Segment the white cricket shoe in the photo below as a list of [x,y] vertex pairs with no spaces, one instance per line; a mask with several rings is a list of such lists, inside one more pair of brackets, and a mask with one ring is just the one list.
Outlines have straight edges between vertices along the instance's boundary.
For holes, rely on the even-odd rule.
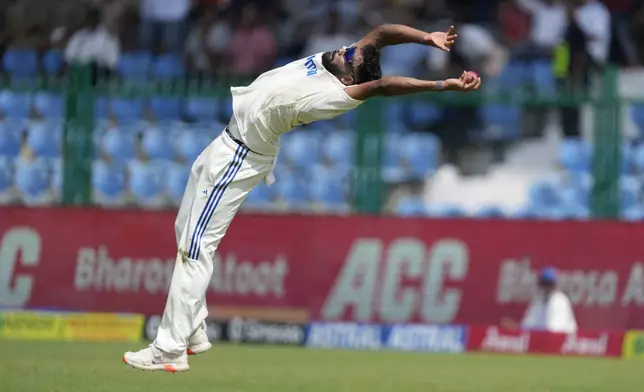
[[188,342],[187,355],[195,355],[203,353],[209,350],[212,346],[208,338],[206,330],[206,325],[205,320],[200,326],[194,333],[190,338]]
[[173,373],[178,372],[188,371],[189,367],[186,352],[178,356],[169,356],[151,345],[149,347],[137,352],[127,352],[123,357],[123,362],[130,366],[140,370],[153,371],[164,371]]

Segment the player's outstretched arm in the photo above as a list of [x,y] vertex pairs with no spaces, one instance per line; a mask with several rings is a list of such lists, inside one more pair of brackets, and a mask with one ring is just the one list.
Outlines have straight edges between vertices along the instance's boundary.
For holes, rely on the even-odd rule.
[[451,26],[447,32],[436,32],[428,33],[408,26],[395,24],[384,24],[373,30],[357,43],[359,47],[370,45],[380,48],[388,46],[412,43],[426,45],[438,48],[449,52],[457,37],[454,26]]
[[438,92],[445,91],[451,91],[468,92],[476,90],[480,87],[482,81],[480,77],[472,77],[472,73],[464,72],[459,79],[449,79],[442,81],[429,81],[406,77],[396,76],[387,76],[380,79],[356,85],[350,86],[345,89],[346,93],[352,98],[358,100],[364,100],[378,96],[397,96],[434,91]]

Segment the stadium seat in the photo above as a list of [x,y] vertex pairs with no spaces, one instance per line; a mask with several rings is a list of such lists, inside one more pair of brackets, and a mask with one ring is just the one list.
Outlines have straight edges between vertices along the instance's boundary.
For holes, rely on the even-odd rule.
[[137,149],[135,136],[131,133],[120,129],[110,129],[103,134],[100,141],[100,147],[104,154],[105,154],[112,160],[118,162],[125,162],[134,159],[136,156]]
[[619,179],[620,198],[621,208],[628,209],[632,207],[640,204],[640,196],[642,189],[641,183],[639,182],[637,178],[629,176],[624,176]]
[[13,166],[12,162],[10,158],[6,156],[0,156],[0,203],[4,203],[10,200],[10,195],[13,185]]
[[297,209],[301,208],[308,203],[308,196],[305,191],[306,187],[303,180],[300,180],[299,177],[291,174],[287,175],[286,172],[281,172],[277,177],[277,182],[271,186],[275,188],[276,197],[281,201],[285,203],[290,207]]
[[353,164],[355,150],[354,137],[353,133],[346,131],[337,131],[329,134],[324,139],[321,147],[323,156],[325,160],[334,165],[345,166],[349,166]]
[[214,98],[197,97],[188,98],[186,102],[186,115],[193,120],[201,122],[204,121],[214,121],[218,119],[219,107],[220,103]]
[[50,166],[52,171],[52,182],[51,186],[54,193],[58,196],[62,195],[63,187],[63,180],[64,176],[63,169],[63,159],[59,157],[51,160]]
[[93,163],[92,184],[95,202],[102,205],[110,206],[122,204],[125,195],[126,187],[126,176],[125,165],[118,163],[109,163],[102,160],[95,160]]
[[229,122],[233,115],[233,113],[232,98],[228,97],[227,99],[223,101],[223,103],[220,107],[220,115],[221,119],[227,123]]
[[640,174],[644,174],[644,144],[642,144],[634,148],[632,152],[632,162],[635,170]]
[[437,137],[432,134],[424,134],[417,133],[404,136],[400,144],[400,154],[409,171],[409,177],[416,179],[420,179],[426,177],[428,173],[435,171],[438,165],[440,150],[440,143]]
[[35,78],[38,71],[38,54],[36,50],[30,49],[10,49],[5,52],[3,59],[3,64],[5,71],[9,73],[11,77],[26,78]]
[[39,204],[38,201],[45,197],[50,189],[51,184],[50,171],[46,160],[41,159],[29,160],[18,158],[15,162],[15,183],[16,187],[21,194],[23,200],[28,204]]
[[529,72],[524,62],[518,62],[512,61],[507,64],[498,76],[490,79],[487,83],[490,83],[486,87],[486,91],[494,90],[498,90],[506,92],[517,92],[524,89],[528,80]]
[[393,212],[397,215],[407,217],[419,217],[426,216],[428,212],[427,208],[422,198],[416,197],[407,197],[400,200],[396,205]]
[[117,69],[119,73],[125,80],[135,82],[143,82],[147,81],[151,66],[152,60],[152,54],[145,52],[127,52],[121,54]]
[[310,200],[320,204],[327,208],[336,210],[342,208],[347,205],[348,192],[348,179],[343,175],[343,171],[336,168],[330,168],[319,165],[312,169],[309,176],[308,187]]
[[165,175],[165,166],[155,162],[150,162],[132,161],[129,165],[129,192],[133,195],[136,202],[140,207],[158,207],[162,205],[163,192],[164,188],[163,183],[163,179]]
[[118,98],[111,101],[111,108],[114,115],[119,121],[127,121],[142,120],[144,112],[144,104],[142,100],[138,99],[130,99]]
[[37,156],[47,158],[54,158],[60,156],[62,145],[62,136],[63,130],[60,124],[43,121],[41,122],[31,124],[28,130],[26,143]]
[[441,205],[437,206],[428,206],[428,215],[432,217],[441,218],[455,218],[464,217],[468,214],[460,207],[456,205]]
[[173,160],[175,156],[171,139],[169,133],[157,128],[148,128],[143,134],[141,145],[142,150],[150,160],[164,160],[169,161]]
[[61,70],[64,62],[63,58],[63,54],[60,50],[56,50],[52,49],[45,52],[42,59],[42,66],[46,75],[54,75],[58,74]]
[[644,221],[644,208],[640,205],[633,205],[633,206],[621,210],[621,218],[627,221],[632,222],[637,222]]
[[566,170],[572,172],[586,172],[590,169],[591,159],[591,152],[589,146],[581,140],[574,138],[568,138],[561,143],[559,149],[559,164]]
[[519,136],[521,116],[521,112],[518,106],[490,104],[482,107],[482,120],[486,138],[496,140],[502,140],[513,139]]
[[590,188],[584,188],[572,185],[568,186],[563,186],[559,188],[558,196],[562,206],[567,207],[577,206],[581,206],[587,208],[590,204]]
[[190,174],[191,166],[188,164],[174,164],[169,166],[165,176],[166,181],[165,184],[165,189],[166,193],[170,198],[175,206],[180,205]]
[[559,205],[561,201],[560,198],[558,185],[551,181],[545,180],[537,182],[530,187],[529,192],[529,197],[531,205],[537,208],[537,209],[554,207]]
[[387,101],[385,104],[385,116],[386,132],[391,133],[400,133],[406,131],[406,125],[404,121],[405,102],[397,101]]
[[487,206],[480,209],[476,212],[476,217],[480,218],[491,219],[505,218],[506,216],[505,212],[499,207],[497,206]]
[[12,120],[23,120],[29,118],[31,114],[32,95],[28,93],[15,93],[5,89],[0,95],[0,105],[5,118]]
[[410,105],[410,122],[412,126],[417,129],[423,129],[437,121],[441,118],[441,108],[431,103],[425,102],[421,100],[414,100]]
[[536,219],[540,216],[537,210],[538,209],[531,205],[527,205],[520,208],[506,215],[507,218],[519,220],[527,220]]
[[254,208],[259,208],[266,209],[270,208],[274,200],[274,187],[269,187],[262,183],[261,183],[253,189],[248,196],[244,204]]
[[34,97],[34,106],[37,112],[43,117],[47,119],[59,119],[63,117],[64,113],[64,103],[63,99],[61,95],[44,92],[38,92]]
[[586,206],[579,204],[574,204],[570,205],[566,205],[563,209],[564,216],[566,219],[579,220],[586,220],[590,218],[590,210],[586,204]]
[[383,178],[386,182],[393,183],[397,183],[405,180],[407,175],[407,171],[403,166],[401,156],[401,149],[402,139],[400,135],[392,134],[386,134],[384,142],[382,160],[383,160],[382,173]]
[[551,95],[555,94],[557,89],[555,77],[552,64],[548,61],[536,61],[530,65],[536,92],[541,95]]
[[108,98],[103,96],[99,96],[95,101],[95,112],[94,114],[96,119],[101,120],[107,120],[110,116],[110,102]]
[[644,104],[633,104],[631,107],[631,116],[633,121],[639,129],[639,133],[640,135],[644,134]]
[[320,159],[319,144],[314,134],[307,132],[292,132],[281,137],[281,152],[286,162],[294,168],[305,168],[318,163]]
[[0,127],[0,156],[16,157],[19,155],[21,147],[20,132],[8,125],[2,124]]
[[171,54],[164,54],[160,56],[154,61],[153,68],[153,75],[157,80],[166,81],[172,81],[182,76],[185,72],[183,63],[183,59],[181,55],[169,53]]
[[180,99],[172,97],[153,97],[150,101],[150,108],[156,120],[169,120],[180,120],[182,115],[182,103]]
[[193,163],[201,153],[213,140],[205,133],[194,130],[185,130],[183,134],[176,140],[176,150],[179,157],[187,163]]

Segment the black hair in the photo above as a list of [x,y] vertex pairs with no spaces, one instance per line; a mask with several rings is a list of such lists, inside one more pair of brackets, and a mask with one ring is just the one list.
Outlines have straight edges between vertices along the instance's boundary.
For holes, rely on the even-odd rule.
[[382,73],[380,63],[380,52],[374,45],[367,45],[362,48],[362,63],[357,68],[355,72],[355,84],[359,84],[381,79]]

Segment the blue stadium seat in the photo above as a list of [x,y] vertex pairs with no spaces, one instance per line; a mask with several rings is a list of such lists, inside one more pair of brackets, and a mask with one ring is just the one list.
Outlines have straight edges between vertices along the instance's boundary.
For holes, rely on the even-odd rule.
[[334,165],[345,166],[349,166],[353,164],[355,150],[354,137],[353,133],[346,131],[336,131],[327,135],[322,144],[322,154],[327,161]]
[[634,122],[639,129],[639,133],[640,135],[644,134],[644,104],[633,104],[631,107],[631,116]]
[[96,98],[95,105],[95,117],[99,120],[107,120],[110,116],[110,102],[108,98],[104,96],[101,96]]
[[506,105],[491,104],[483,106],[482,110],[482,117],[484,129],[488,139],[500,140],[513,139],[519,136],[520,132],[521,110],[516,106]]
[[309,177],[308,184],[310,200],[321,204],[330,209],[338,209],[347,205],[348,200],[348,178],[344,175],[343,171],[336,168],[329,168],[320,165],[312,168]]
[[633,149],[632,156],[632,162],[635,169],[639,174],[644,174],[644,144],[641,144]]
[[572,205],[567,205],[563,207],[563,211],[565,219],[580,220],[586,220],[590,218],[590,209],[586,206],[579,204],[570,204]]
[[12,77],[25,78],[35,78],[38,71],[38,54],[36,50],[30,49],[8,49],[5,53],[3,59],[3,64],[5,71],[9,73]]
[[570,186],[563,186],[559,189],[558,196],[560,201],[563,206],[581,206],[587,208],[590,204],[590,193],[589,189],[588,189],[572,185]]
[[397,183],[405,180],[407,175],[407,171],[403,165],[401,157],[401,150],[402,138],[400,135],[392,134],[386,134],[383,149],[383,155],[382,157],[383,161],[382,176],[385,181],[391,183]]
[[0,105],[6,118],[12,120],[23,120],[30,117],[32,101],[32,95],[28,93],[15,93],[8,90],[3,90],[0,96]]
[[401,101],[397,101],[387,101],[385,109],[385,117],[386,131],[389,133],[400,133],[406,131],[406,126],[404,121],[405,105],[406,103]]
[[487,91],[492,90],[498,90],[510,92],[517,92],[524,88],[528,80],[529,72],[525,63],[512,61],[507,64],[497,78],[491,78],[488,82],[489,84],[486,89]]
[[178,139],[176,143],[176,149],[179,157],[188,163],[194,162],[201,153],[212,141],[212,140],[207,134],[193,130],[186,130]]
[[143,137],[141,143],[141,148],[150,160],[163,160],[170,161],[174,159],[175,155],[172,142],[169,133],[157,128],[149,128],[143,133]]
[[45,52],[42,59],[42,66],[46,75],[54,75],[58,74],[61,70],[64,62],[63,57],[63,53],[59,50],[52,49]]
[[552,95],[556,93],[556,81],[552,64],[548,61],[535,61],[531,66],[532,70],[532,74],[536,92],[541,95]]
[[110,129],[103,134],[100,141],[100,147],[103,153],[107,155],[112,161],[123,162],[135,159],[137,151],[136,138],[132,133],[118,129]]
[[182,76],[185,72],[182,55],[176,54],[171,54],[163,54],[156,59],[153,66],[153,75],[157,80],[168,81],[174,80]]
[[6,201],[13,186],[13,166],[11,158],[4,156],[0,156],[0,202]]
[[225,100],[224,101],[220,108],[221,109],[220,113],[220,117],[222,117],[222,120],[228,123],[231,118],[232,118],[233,114],[232,97],[231,99],[230,97]]
[[619,179],[620,198],[621,208],[628,209],[632,207],[640,204],[640,196],[642,189],[641,183],[639,182],[637,178],[629,176],[624,176]]
[[440,119],[442,114],[441,112],[441,108],[431,103],[425,102],[421,100],[414,100],[410,106],[410,122],[413,128],[426,128],[427,126],[432,124]]
[[143,118],[144,106],[144,102],[139,99],[128,99],[119,98],[111,100],[111,108],[113,113],[118,120],[119,121],[129,121],[140,120]]
[[62,125],[44,121],[31,124],[28,131],[26,143],[37,156],[47,158],[54,158],[60,156],[62,145]]
[[574,138],[568,138],[562,142],[559,148],[559,164],[566,170],[572,172],[586,172],[590,169],[591,159],[591,152],[589,146],[581,140]]
[[126,191],[126,176],[125,165],[118,163],[109,163],[102,160],[95,160],[93,164],[92,181],[92,185],[95,196],[95,201],[100,204],[107,205],[113,205],[121,203]]
[[50,169],[45,159],[28,160],[19,158],[15,162],[15,184],[17,189],[21,192],[23,200],[30,204],[34,201],[44,197],[49,191],[51,186]]
[[150,162],[132,161],[129,165],[129,190],[137,202],[141,206],[155,206],[159,200],[163,195],[164,186],[163,185],[165,173],[165,167],[156,162]]
[[435,171],[438,166],[440,151],[440,143],[437,137],[432,134],[410,134],[404,136],[400,144],[400,153],[404,162],[408,169],[410,177],[420,179],[426,177],[428,173]]
[[397,215],[407,217],[419,217],[426,216],[428,213],[427,207],[421,197],[407,197],[400,200],[396,205],[393,212]]
[[537,208],[548,208],[560,205],[561,201],[558,185],[551,181],[545,180],[537,182],[530,187],[529,192],[529,197],[531,205]]
[[191,165],[187,164],[174,164],[169,166],[165,176],[166,179],[165,188],[166,193],[175,205],[180,205],[190,175]]
[[489,218],[494,219],[505,218],[506,216],[505,212],[499,207],[497,206],[487,206],[480,209],[476,212],[476,217],[480,218],[491,219]]
[[215,98],[196,97],[188,98],[186,102],[186,115],[193,120],[201,122],[202,121],[214,121],[218,119],[219,109],[220,104]]
[[121,54],[117,69],[121,76],[126,80],[136,82],[143,82],[147,81],[151,66],[152,60],[152,54],[145,52],[127,52]]
[[63,99],[61,95],[45,92],[38,92],[34,97],[34,106],[37,112],[43,117],[47,119],[58,119],[64,116],[64,103]]
[[306,192],[306,187],[304,181],[297,176],[291,174],[287,176],[286,172],[281,172],[277,177],[277,182],[271,186],[275,188],[276,197],[281,201],[293,208],[296,209],[300,208],[307,204],[308,200],[308,196]]
[[318,163],[320,159],[319,143],[316,139],[314,134],[307,132],[292,132],[281,137],[281,151],[286,162],[295,168],[304,168]]
[[253,189],[248,196],[244,204],[252,207],[263,208],[270,208],[274,200],[275,187],[267,187],[264,183],[261,183]]
[[0,156],[16,157],[19,155],[21,146],[20,132],[10,126],[11,125],[3,124],[0,127]]
[[153,97],[150,101],[150,108],[156,120],[177,120],[181,119],[182,113],[182,103],[180,99],[172,97]]
[[522,207],[515,211],[514,211],[506,216],[511,219],[522,220],[526,220],[537,219],[539,216],[538,209],[532,205],[528,205]]
[[433,217],[440,218],[455,218],[464,217],[468,214],[460,207],[456,205],[440,205],[436,206],[428,206],[428,215]]
[[621,211],[621,218],[627,221],[632,222],[637,222],[644,221],[644,208],[640,205],[634,205],[628,208],[623,208]]

